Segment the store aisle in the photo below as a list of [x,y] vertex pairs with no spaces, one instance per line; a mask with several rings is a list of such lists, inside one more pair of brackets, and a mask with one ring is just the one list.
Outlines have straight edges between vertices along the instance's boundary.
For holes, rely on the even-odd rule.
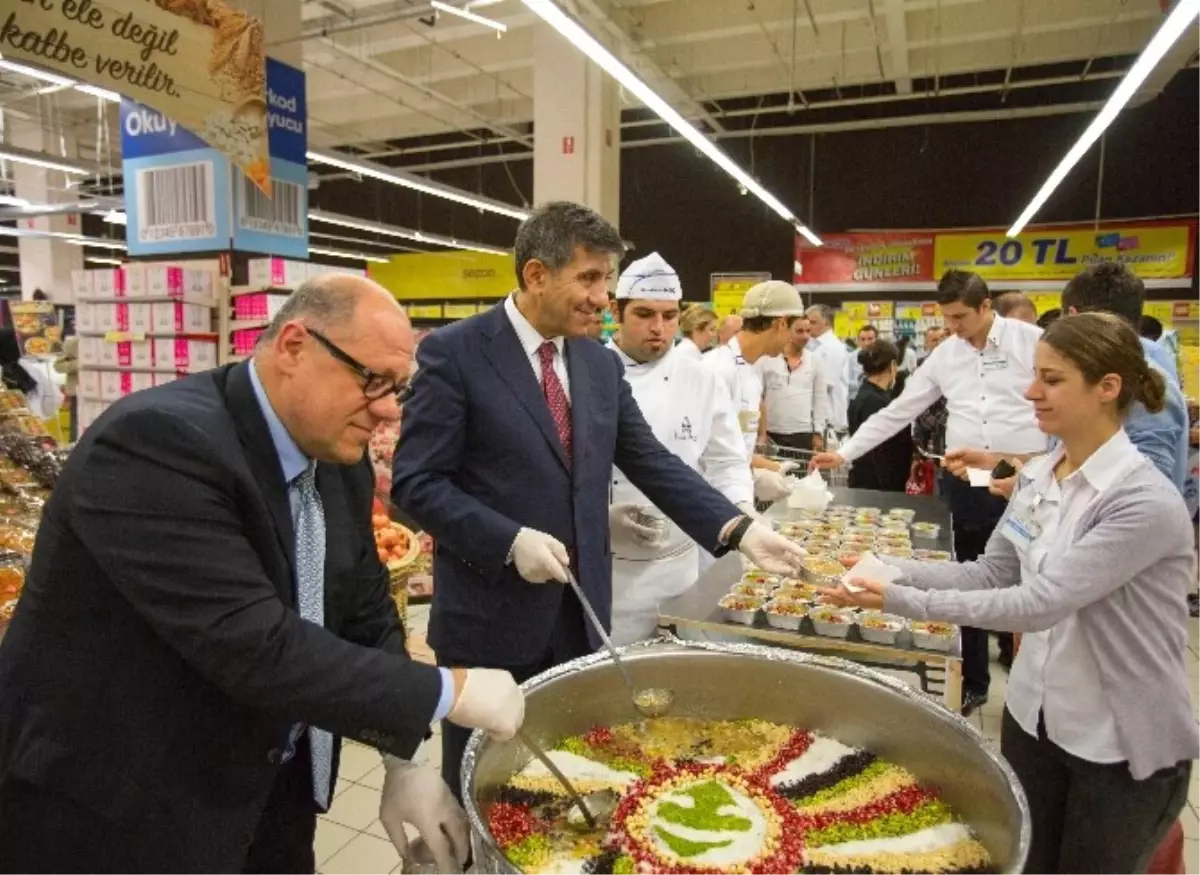
[[[384,775],[378,752],[353,742],[343,744],[341,773],[331,811],[318,821],[316,848],[318,871],[324,875],[355,875],[359,873],[389,873],[402,871],[399,857],[378,820],[379,799]],[[1003,703],[1007,684],[1007,674],[996,662],[997,653],[993,644],[990,701],[969,719],[998,746]],[[1194,779],[1189,798],[1189,806],[1183,813],[1186,873],[1200,875],[1200,781]],[[1191,621],[1188,664],[1194,698],[1200,685],[1200,619]],[[421,646],[428,619],[428,606],[414,606],[410,612],[409,625],[411,633]],[[437,767],[440,762],[440,730],[421,747],[417,757]],[[1200,723],[1200,702],[1195,699],[1197,719]]]

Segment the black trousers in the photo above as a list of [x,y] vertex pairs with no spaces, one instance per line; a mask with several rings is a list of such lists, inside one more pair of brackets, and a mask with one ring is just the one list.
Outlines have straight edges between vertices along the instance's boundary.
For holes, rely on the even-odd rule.
[[[198,864],[182,860],[170,836],[147,835],[143,829],[124,827],[110,821],[64,795],[24,781],[10,780],[0,783],[0,873],[95,873],[195,871]],[[298,745],[296,756],[280,768],[249,849],[242,871],[249,873],[311,873],[315,872],[314,845],[316,814],[306,734]]]
[[814,433],[810,432],[787,434],[768,431],[767,437],[777,446],[806,451],[813,451],[813,443]]
[[[546,651],[540,659],[533,663],[515,666],[483,665],[473,664],[468,667],[481,667],[498,668],[508,671],[519,684],[543,672],[576,658],[590,654],[594,649],[589,641],[587,622],[578,599],[569,588],[565,587],[560,611]],[[442,724],[442,777],[456,798],[462,802],[461,769],[464,752],[473,731],[444,720]],[[445,667],[461,666],[464,662],[438,653],[438,664]]]
[[[942,486],[952,514],[955,558],[960,562],[973,561],[982,555],[994,529],[1008,504],[1004,499],[991,495],[986,488],[971,487],[967,482],[944,471],[942,478]],[[969,627],[962,627],[963,685],[965,693],[986,696],[990,685],[988,634],[986,630]]]
[[1044,720],[1039,719],[1038,738],[1030,737],[1006,709],[1003,717],[1001,750],[1020,780],[1030,804],[1033,832],[1031,848],[1025,869],[1026,873],[1145,873],[1150,860],[1178,816],[1186,800],[1191,771],[1189,761],[1161,770],[1143,781],[1134,781],[1125,762],[1101,765],[1075,757],[1046,738]]

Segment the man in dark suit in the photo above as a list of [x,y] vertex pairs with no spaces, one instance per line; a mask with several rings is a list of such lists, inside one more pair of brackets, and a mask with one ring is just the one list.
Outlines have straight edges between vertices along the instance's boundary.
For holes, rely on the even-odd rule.
[[467,854],[464,816],[433,770],[408,763],[433,719],[443,718],[511,738],[523,718],[523,699],[509,675],[445,670],[411,662],[369,525],[373,479],[363,452],[376,425],[398,417],[397,394],[409,375],[413,338],[407,319],[385,290],[362,278],[330,275],[298,289],[271,325],[252,361],[196,375],[121,401],[91,426],[73,453],[45,510],[25,590],[0,651],[0,871],[208,871],[313,872],[315,815],[329,803],[341,735],[356,738],[390,755],[380,818],[404,855],[404,822],[415,825],[444,872],[459,866]]
[[[613,465],[700,545],[716,556],[737,548],[759,565],[786,573],[797,568],[804,551],[744,514],[656,440],[634,401],[618,358],[586,335],[607,302],[607,288],[624,245],[617,231],[596,213],[574,203],[552,203],[536,211],[519,229],[515,247],[519,291],[484,314],[436,331],[423,340],[418,355],[419,369],[403,412],[402,437],[393,460],[393,501],[436,538],[435,589],[429,640],[441,664],[501,667],[520,681],[600,646],[573,593],[555,582],[565,582],[571,568],[599,615],[608,623],[611,605],[611,560],[608,527],[609,492]],[[457,793],[461,759],[469,733],[447,724],[443,730],[443,777]]]

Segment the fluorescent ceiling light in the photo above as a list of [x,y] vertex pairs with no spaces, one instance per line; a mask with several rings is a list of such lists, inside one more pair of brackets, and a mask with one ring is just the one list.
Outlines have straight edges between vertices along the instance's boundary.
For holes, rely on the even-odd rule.
[[124,212],[120,212],[115,210],[111,210],[102,216],[103,220],[107,223],[119,225],[127,225],[127,216]]
[[501,33],[507,32],[507,25],[472,12],[467,9],[454,6],[440,0],[431,0],[431,5],[434,9],[454,15],[495,30]]
[[1200,0],[1180,0],[1152,38],[1099,113],[1062,160],[1008,231],[1007,237],[1017,236],[1083,156],[1102,135],[1144,82],[1169,49],[1190,26],[1200,12]]
[[523,0],[524,4],[601,67],[629,91],[742,186],[754,194],[780,216],[791,224],[816,247],[822,245],[822,241],[796,217],[794,213],[747,173],[626,66],[622,63],[552,0]]
[[331,257],[379,263],[390,263],[390,259],[357,252],[320,248],[310,246],[308,250],[310,255],[322,255]]
[[0,226],[0,236],[60,239],[74,245],[123,250],[127,248],[124,242],[106,238],[95,238],[77,234]]
[[121,266],[125,263],[121,259],[95,256],[86,256],[85,261],[89,263],[105,264],[112,265]]
[[47,169],[82,175],[90,175],[93,171],[80,165],[73,163],[66,159],[18,148],[8,144],[0,144],[0,160],[8,160],[40,167]]
[[0,195],[0,206],[21,207],[27,207],[31,206],[31,202],[24,198],[8,195]]
[[477,243],[460,241],[456,238],[427,233],[415,230],[318,210],[309,210],[308,217],[311,222],[324,223],[366,232],[396,237],[413,241],[491,254],[503,255],[508,254],[508,250]]
[[433,181],[404,170],[390,167],[341,153],[309,150],[306,154],[309,161],[332,166],[381,181],[419,191],[482,210],[496,213],[523,221],[531,215],[529,211],[493,199],[475,195],[467,191]]
[[91,85],[81,83],[73,79],[5,59],[0,59],[0,70],[5,70],[17,73],[49,83],[57,87],[57,89],[73,87],[77,91],[97,97],[110,102],[120,102],[121,98],[117,93]]

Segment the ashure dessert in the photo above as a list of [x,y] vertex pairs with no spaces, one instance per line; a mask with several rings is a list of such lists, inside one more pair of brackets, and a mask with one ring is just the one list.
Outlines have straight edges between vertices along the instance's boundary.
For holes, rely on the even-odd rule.
[[608,789],[620,795],[612,820],[593,831],[568,825],[569,800],[544,765],[534,759],[496,792],[484,811],[491,834],[511,864],[528,873],[669,873],[986,872],[992,865],[987,851],[930,786],[922,786],[911,773],[866,751],[814,732],[760,720],[713,721],[688,718],[666,718],[643,723],[596,727],[584,735],[562,739],[548,755],[582,793]]

